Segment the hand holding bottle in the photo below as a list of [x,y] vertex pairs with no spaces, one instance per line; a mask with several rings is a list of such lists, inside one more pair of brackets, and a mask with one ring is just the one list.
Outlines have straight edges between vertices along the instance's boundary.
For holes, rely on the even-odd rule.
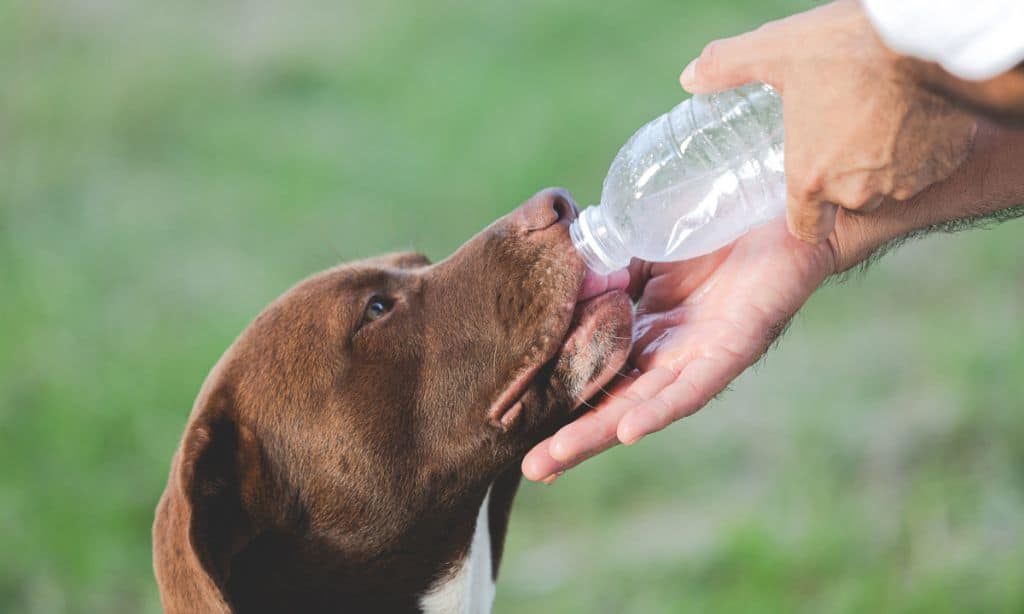
[[815,244],[825,239],[832,230],[837,207],[863,212],[875,209],[884,197],[905,200],[946,177],[961,164],[969,151],[975,125],[973,117],[945,98],[927,89],[920,80],[928,64],[893,52],[884,45],[857,0],[842,0],[765,25],[754,31],[708,44],[700,56],[686,67],[680,79],[683,87],[694,94],[722,90],[754,81],[767,82],[782,94],[785,125],[785,170],[788,195],[787,216],[792,233]]
[[760,356],[789,319],[833,270],[829,244],[811,245],[789,235],[781,218],[747,232],[732,244],[709,255],[679,262],[655,263],[636,261],[630,269],[632,283],[630,289],[637,297],[633,353],[630,362],[636,369],[620,380],[594,410],[584,414],[533,449],[522,462],[523,473],[529,480],[552,479],[558,473],[620,442],[633,443],[646,435],[698,410]]
[[888,199],[870,216],[839,210],[836,226],[828,241],[817,245],[794,239],[781,219],[753,229],[728,246],[703,257],[672,263],[633,262],[630,291],[638,298],[634,347],[631,362],[636,369],[620,380],[594,410],[589,411],[531,450],[521,465],[527,479],[551,481],[563,471],[621,442],[630,443],[696,411],[726,387],[730,381],[759,359],[817,287],[831,274],[845,271],[868,259],[873,252],[899,238],[933,228],[952,229],[943,223],[958,219],[957,229],[1024,214],[1024,206],[1010,209],[1024,201],[1024,176],[1019,171],[1024,154],[1024,133],[984,124],[979,129],[977,142],[969,160],[948,180],[904,203]]
[[572,225],[569,233],[579,253],[591,269],[603,275],[625,268],[633,257],[650,262],[678,261],[702,256],[725,246],[750,229],[781,215],[785,210],[785,182],[783,172],[783,143],[782,104],[776,93],[766,85],[757,83],[707,96],[695,96],[641,127],[617,153],[605,178],[599,205],[588,207]]

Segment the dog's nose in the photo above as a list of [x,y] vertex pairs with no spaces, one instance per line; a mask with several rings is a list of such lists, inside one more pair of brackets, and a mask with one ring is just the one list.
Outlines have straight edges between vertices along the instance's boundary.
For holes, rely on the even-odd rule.
[[567,225],[577,218],[578,208],[568,191],[561,188],[548,188],[537,193],[524,203],[515,214],[518,222],[525,230],[530,231],[542,230],[559,223],[563,223]]

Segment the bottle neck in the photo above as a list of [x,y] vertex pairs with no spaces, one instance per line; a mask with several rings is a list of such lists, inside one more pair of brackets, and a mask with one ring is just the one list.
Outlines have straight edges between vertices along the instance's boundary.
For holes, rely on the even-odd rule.
[[599,205],[587,207],[570,226],[570,237],[577,251],[587,266],[595,272],[604,275],[628,267],[631,257],[621,238],[608,223],[604,209]]

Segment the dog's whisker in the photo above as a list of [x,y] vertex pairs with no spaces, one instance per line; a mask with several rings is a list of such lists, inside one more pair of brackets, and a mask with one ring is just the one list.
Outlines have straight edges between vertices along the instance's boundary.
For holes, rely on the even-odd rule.
[[495,344],[494,349],[492,353],[492,367],[495,374],[497,378],[501,379],[501,374],[498,367],[498,346],[499,345]]
[[[635,402],[639,402],[640,399],[633,398],[615,394],[613,393],[603,386],[599,386],[598,391],[610,398],[619,400]],[[580,399],[580,404],[584,405],[590,409],[597,410],[597,406],[585,399]]]
[[[628,401],[639,401],[639,399],[628,397],[616,394],[610,391],[607,387],[602,385],[603,386],[598,386],[597,392],[602,393],[609,398]],[[623,373],[617,370],[616,374],[627,379],[636,380],[638,376]],[[581,404],[585,405],[589,408],[596,409],[595,405],[591,403],[586,399],[580,399]]]
[[604,387],[599,387],[599,390],[609,397],[613,399],[622,400],[632,400],[630,399],[613,393]]
[[636,380],[639,376],[632,373],[627,373],[620,369],[615,372],[615,375],[621,377],[632,380]]

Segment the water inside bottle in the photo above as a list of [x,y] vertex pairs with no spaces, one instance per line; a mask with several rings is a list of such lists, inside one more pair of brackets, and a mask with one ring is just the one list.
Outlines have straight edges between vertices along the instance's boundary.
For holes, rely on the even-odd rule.
[[694,97],[641,127],[621,148],[611,164],[603,186],[600,206],[580,217],[573,240],[590,265],[604,271],[625,265],[631,256],[650,261],[677,261],[700,256],[722,247],[750,229],[783,213],[785,200],[781,102],[768,86],[754,84],[705,97]]
[[[635,256],[650,260],[680,260],[718,249],[746,230],[772,218],[785,198],[783,182],[771,181],[766,175],[784,173],[782,147],[772,147],[766,142],[759,152],[759,158],[749,159],[738,158],[716,172],[688,178],[682,182],[645,194],[641,188],[628,195],[632,202],[618,213],[618,227],[625,242],[636,250]],[[643,223],[642,231],[634,222],[640,220],[638,215],[657,218],[664,223],[658,224]],[[642,171],[651,176],[661,171],[664,165],[653,163]],[[631,186],[617,186],[627,190],[631,187],[642,188],[647,184],[642,176]],[[733,224],[711,224],[713,220],[733,219]]]

